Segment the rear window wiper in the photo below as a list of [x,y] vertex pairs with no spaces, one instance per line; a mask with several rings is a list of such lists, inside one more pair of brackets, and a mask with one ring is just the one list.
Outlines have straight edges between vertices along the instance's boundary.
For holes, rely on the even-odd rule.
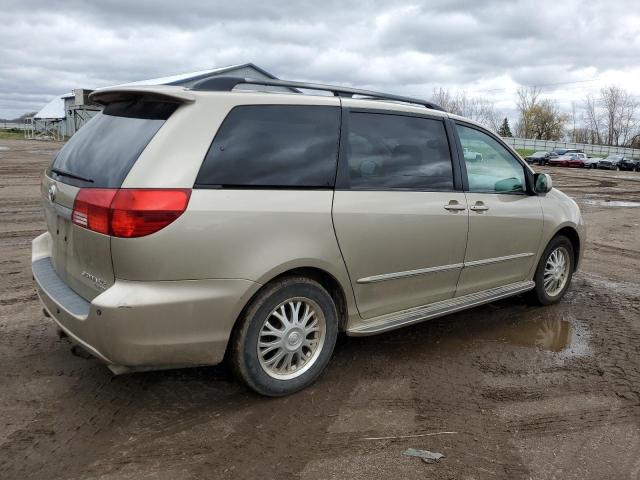
[[50,171],[58,175],[63,176],[91,183],[94,183],[94,180],[87,178],[68,172],[55,168],[51,168],[51,170]]

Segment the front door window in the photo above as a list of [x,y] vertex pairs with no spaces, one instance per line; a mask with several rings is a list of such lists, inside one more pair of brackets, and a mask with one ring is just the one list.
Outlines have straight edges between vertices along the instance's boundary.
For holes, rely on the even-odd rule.
[[456,126],[463,149],[469,185],[469,191],[473,192],[494,193],[520,193],[526,190],[525,177],[523,167],[517,159],[503,146],[496,140],[487,134],[475,129],[461,125]]

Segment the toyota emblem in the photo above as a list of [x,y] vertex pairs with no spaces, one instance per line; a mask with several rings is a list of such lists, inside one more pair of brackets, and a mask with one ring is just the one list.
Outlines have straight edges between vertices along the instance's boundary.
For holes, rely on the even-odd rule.
[[55,184],[53,184],[49,186],[48,191],[48,197],[51,202],[54,202],[57,190]]

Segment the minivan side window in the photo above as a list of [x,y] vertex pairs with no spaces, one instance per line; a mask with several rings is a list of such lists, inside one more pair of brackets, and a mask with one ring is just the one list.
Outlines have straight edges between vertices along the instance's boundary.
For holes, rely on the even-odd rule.
[[355,189],[404,189],[427,190],[453,190],[453,170],[448,140],[443,122],[439,120],[390,114],[351,112],[349,119],[349,134],[347,140],[347,154],[350,188]]
[[526,188],[524,170],[520,162],[503,146],[491,136],[476,129],[457,124],[456,127],[462,146],[469,186],[469,191],[473,192],[496,193],[513,193],[524,192]]
[[287,187],[291,188],[332,187],[335,181],[339,137],[340,107],[325,106],[269,105],[246,105],[233,108],[218,130],[202,165],[196,180],[196,186],[235,187]]

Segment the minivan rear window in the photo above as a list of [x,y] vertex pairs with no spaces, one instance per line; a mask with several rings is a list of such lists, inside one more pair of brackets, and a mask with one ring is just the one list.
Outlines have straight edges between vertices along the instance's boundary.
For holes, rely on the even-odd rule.
[[335,106],[261,105],[236,106],[228,115],[219,129],[210,147],[196,180],[196,187],[233,188],[325,188],[334,186],[337,161],[340,119],[340,108]]
[[108,188],[119,188],[138,157],[161,127],[179,105],[175,103],[152,101],[140,98],[111,103],[72,136],[55,158],[48,173],[53,178],[61,182],[81,187]]

